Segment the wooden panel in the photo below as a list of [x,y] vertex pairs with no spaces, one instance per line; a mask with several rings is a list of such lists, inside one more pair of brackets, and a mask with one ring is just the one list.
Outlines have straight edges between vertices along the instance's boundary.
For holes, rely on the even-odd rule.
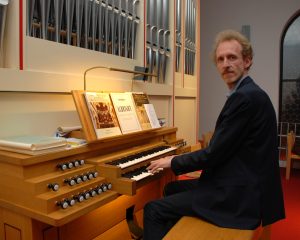
[[5,224],[4,226],[5,238],[3,239],[8,240],[19,240],[23,239],[21,237],[21,230],[12,226],[11,226],[7,224]]
[[33,238],[31,239],[38,240],[60,240],[58,235],[59,233],[59,228],[51,226],[45,223],[35,220],[32,219],[32,224]]
[[[97,237],[92,240],[117,240],[124,239],[122,240],[132,239],[131,235],[130,234],[126,220],[123,220],[123,221],[113,227]],[[139,210],[135,215],[136,216],[137,224],[141,227],[143,227],[143,210]]]
[[46,229],[43,232],[43,240],[59,240],[58,229],[59,228],[54,227],[50,227]]
[[[145,203],[153,199],[161,198],[161,192],[160,187],[161,183],[158,179],[157,181],[152,182],[137,191],[136,195],[132,196],[127,196],[123,195],[111,202],[81,217],[61,227],[60,226],[61,235],[61,239],[66,240],[71,240],[78,239],[87,240],[95,238],[121,222],[126,219],[126,209],[135,204],[135,211],[138,211],[144,208]],[[121,232],[124,230],[120,230]]]
[[127,240],[131,239],[131,237],[127,224],[126,220],[123,220],[123,221],[111,228],[107,231],[92,240],[118,240],[122,239]]
[[32,231],[32,223],[31,219],[25,216],[20,215],[16,213],[0,208],[0,227],[1,229],[0,234],[0,239],[9,240],[25,240],[23,239],[38,240],[33,238]]

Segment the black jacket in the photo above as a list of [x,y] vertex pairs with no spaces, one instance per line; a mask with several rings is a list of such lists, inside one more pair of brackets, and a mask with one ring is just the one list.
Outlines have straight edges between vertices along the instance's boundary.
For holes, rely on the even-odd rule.
[[261,224],[265,226],[285,217],[283,197],[279,169],[277,137],[277,125],[275,112],[268,95],[247,76],[242,82],[236,91],[227,100],[217,120],[214,134],[208,147],[202,150],[174,157],[171,163],[171,167],[175,174],[181,174],[203,168],[198,187],[191,195],[194,212],[199,216],[219,226],[244,229],[253,229]]

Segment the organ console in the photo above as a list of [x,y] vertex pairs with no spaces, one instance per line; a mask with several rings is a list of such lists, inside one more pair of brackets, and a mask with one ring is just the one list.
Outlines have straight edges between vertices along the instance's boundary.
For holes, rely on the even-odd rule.
[[147,173],[146,167],[153,159],[172,154],[176,154],[189,151],[189,147],[185,145],[183,140],[176,137],[177,128],[161,128],[102,139],[77,148],[62,150],[33,156],[4,151],[0,151],[0,239],[9,240],[93,240],[126,238],[129,234],[125,219],[125,213],[128,208],[135,204],[137,216],[142,216],[142,210],[145,203],[150,200],[159,198],[164,184],[174,178],[170,170],[163,169],[156,174]]

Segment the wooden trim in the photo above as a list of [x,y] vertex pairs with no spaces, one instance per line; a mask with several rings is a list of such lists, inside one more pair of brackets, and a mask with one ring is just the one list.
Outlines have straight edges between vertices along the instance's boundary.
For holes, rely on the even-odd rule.
[[287,136],[287,150],[286,167],[286,180],[289,180],[290,178],[290,172],[293,166],[293,159],[296,160],[300,160],[300,155],[293,154],[292,151],[293,148],[295,143],[295,139],[296,137],[294,132],[289,132]]

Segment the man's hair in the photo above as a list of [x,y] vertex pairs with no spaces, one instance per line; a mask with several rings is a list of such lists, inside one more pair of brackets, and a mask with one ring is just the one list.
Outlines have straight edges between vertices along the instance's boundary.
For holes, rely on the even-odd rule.
[[[240,43],[240,44],[242,48],[242,54],[243,58],[249,57],[252,61],[253,55],[253,50],[251,44],[247,38],[244,35],[237,31],[233,30],[225,30],[217,34],[214,45],[212,55],[214,63],[216,64],[216,51],[220,43],[227,41],[235,40]],[[250,64],[249,68],[249,70],[251,66]]]

